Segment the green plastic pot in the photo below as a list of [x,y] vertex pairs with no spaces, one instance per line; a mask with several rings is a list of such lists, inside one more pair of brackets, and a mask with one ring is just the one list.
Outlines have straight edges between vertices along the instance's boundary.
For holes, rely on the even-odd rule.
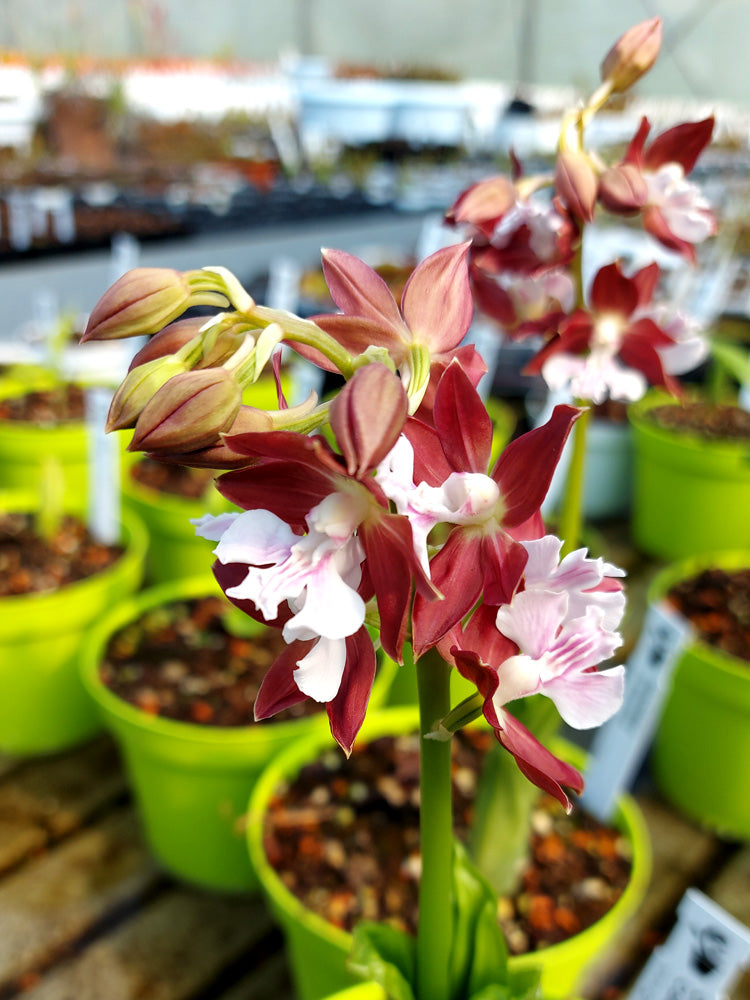
[[58,467],[64,484],[63,503],[67,509],[84,512],[88,493],[88,432],[84,422],[72,422],[56,426],[44,427],[20,421],[0,421],[0,487],[7,489],[26,489],[38,493],[42,487],[45,463],[50,463]]
[[[652,749],[651,766],[655,780],[665,797],[685,813],[724,835],[746,839],[750,838],[750,664],[696,639],[688,644],[679,656]],[[653,579],[648,597],[653,603],[663,598],[674,583],[694,576],[706,568],[715,567],[729,570],[750,568],[750,550],[705,554],[667,566]]]
[[191,519],[202,517],[206,513],[217,513],[234,508],[210,485],[201,499],[190,499],[156,490],[139,483],[131,476],[129,466],[123,470],[122,493],[124,506],[137,514],[146,526],[150,538],[146,558],[145,577],[148,584],[158,584],[208,573],[214,559],[212,552],[216,543],[196,535]]
[[[263,826],[268,803],[277,790],[296,775],[301,768],[330,746],[330,739],[318,733],[296,743],[270,765],[257,782],[249,805],[247,830],[249,853],[270,907],[284,932],[291,971],[299,1000],[320,1000],[353,984],[353,978],[346,968],[346,961],[353,939],[348,933],[334,926],[306,907],[287,889],[266,857],[263,842]],[[585,971],[604,955],[618,933],[643,900],[650,877],[651,857],[649,836],[641,813],[630,798],[622,797],[614,820],[631,842],[633,849],[633,867],[630,882],[617,904],[601,919],[581,934],[541,952],[512,958],[515,968],[542,967],[542,993],[547,1000],[562,1000],[569,997]],[[415,708],[392,708],[370,714],[363,727],[360,740],[374,739],[381,736],[417,731],[418,716]],[[577,763],[580,752],[566,745],[566,755]]]
[[750,442],[708,441],[696,435],[660,427],[647,417],[653,406],[665,404],[679,405],[672,397],[653,391],[630,407],[629,414],[634,434],[634,492],[632,510],[632,533],[635,544],[643,552],[661,559],[674,560],[700,553],[735,548],[750,548]]
[[[40,754],[59,751],[85,741],[102,728],[98,715],[80,681],[78,663],[86,633],[103,614],[137,589],[142,578],[147,538],[143,525],[132,513],[123,516],[124,554],[116,563],[102,572],[51,592],[0,598],[0,751],[11,754]],[[0,494],[0,504],[7,510],[30,510],[21,495]]]
[[80,663],[83,682],[120,747],[151,851],[167,871],[183,880],[202,887],[227,892],[250,892],[258,885],[247,854],[244,826],[247,802],[257,776],[291,742],[305,735],[329,732],[325,712],[295,720],[222,728],[167,719],[145,713],[112,693],[101,681],[98,668],[110,636],[146,611],[173,601],[221,593],[213,577],[206,574],[151,587],[111,612],[90,635]]

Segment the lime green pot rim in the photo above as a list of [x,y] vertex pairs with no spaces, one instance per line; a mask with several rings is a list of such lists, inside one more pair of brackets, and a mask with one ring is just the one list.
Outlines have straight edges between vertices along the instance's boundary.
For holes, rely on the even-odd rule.
[[[348,953],[352,944],[352,936],[309,909],[285,886],[267,859],[263,844],[263,825],[267,804],[276,790],[319,752],[331,747],[331,742],[317,733],[297,741],[272,762],[260,776],[251,796],[247,814],[247,839],[251,860],[262,886],[278,909],[313,933]],[[624,794],[619,801],[614,822],[625,832],[633,846],[633,864],[629,883],[620,898],[610,911],[588,928],[566,941],[541,951],[511,958],[514,967],[520,970],[539,966],[551,954],[562,963],[588,948],[588,942],[608,937],[626,922],[643,899],[651,877],[651,849],[649,832],[641,811],[630,796]],[[418,710],[413,706],[385,709],[369,714],[357,739],[364,741],[386,735],[418,730]],[[582,750],[560,740],[556,752],[563,752],[574,765],[580,766],[586,757]]]
[[[145,612],[172,601],[212,595],[223,596],[213,574],[207,573],[177,580],[168,581],[146,589],[124,601],[91,629],[86,639],[81,659],[81,675],[84,686],[105,713],[132,728],[177,742],[183,741],[229,752],[244,745],[266,727],[262,724],[254,723],[247,726],[220,727],[176,720],[150,714],[129,703],[109,690],[99,676],[100,655],[114,632],[131,623]],[[300,734],[299,719],[280,722],[272,721],[266,725],[273,726],[274,739],[280,741],[291,740]],[[326,728],[327,716],[322,712],[307,719],[310,729]]]
[[[686,649],[699,652],[701,660],[710,664],[715,669],[709,677],[704,671],[690,670],[690,680],[704,690],[706,696],[714,698],[728,687],[732,697],[736,697],[738,685],[745,688],[750,703],[750,664],[704,641],[696,634],[687,642]],[[649,586],[647,596],[649,604],[655,604],[665,599],[668,591],[674,584],[697,575],[706,569],[717,568],[729,570],[750,569],[750,549],[731,549],[702,553],[672,562],[656,573]]]
[[[750,457],[750,443],[746,441],[706,438],[693,431],[663,427],[648,416],[649,412],[656,407],[665,405],[680,406],[681,401],[663,390],[651,389],[639,400],[628,406],[628,419],[637,434],[671,446],[680,446],[692,452],[699,451],[704,453],[708,447],[712,455],[719,457],[723,456],[733,464]],[[685,403],[699,401],[699,396],[686,396]]]
[[[148,544],[148,534],[142,520],[131,511],[122,511],[121,526],[124,530],[123,553],[112,565],[88,577],[65,585],[56,590],[16,595],[0,598],[2,613],[2,632],[8,639],[27,628],[29,620],[33,620],[37,634],[57,633],[72,631],[88,618],[88,608],[97,594],[112,588],[117,580],[135,576],[143,563]],[[38,498],[33,498],[29,491],[0,491],[0,509],[24,513],[33,512],[38,506]],[[81,512],[73,512],[79,518]]]

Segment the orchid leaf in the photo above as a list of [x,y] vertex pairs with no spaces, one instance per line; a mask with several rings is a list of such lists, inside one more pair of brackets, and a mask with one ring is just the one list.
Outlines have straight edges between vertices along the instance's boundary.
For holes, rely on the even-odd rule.
[[[507,947],[497,920],[497,896],[472,863],[464,847],[456,842],[454,852],[453,886],[454,930],[450,967],[450,1000],[541,1000],[538,970],[520,971],[509,968]],[[384,924],[361,922],[354,929],[354,945],[348,961],[348,969],[359,977],[376,982],[383,988],[390,1000],[419,1000],[416,992],[416,942],[409,934]]]
[[363,921],[356,925],[353,936],[354,942],[347,964],[350,971],[363,979],[376,982],[383,988],[390,1000],[416,1000],[412,984],[415,978],[416,963],[415,959],[416,945],[415,939],[406,933],[386,924]]
[[714,340],[711,344],[711,352],[715,360],[738,382],[742,385],[750,385],[750,356],[747,350],[737,345],[728,343],[724,341]]

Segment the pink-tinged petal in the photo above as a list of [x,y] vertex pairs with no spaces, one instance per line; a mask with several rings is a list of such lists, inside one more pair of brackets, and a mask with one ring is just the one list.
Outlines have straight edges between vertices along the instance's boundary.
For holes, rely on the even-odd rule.
[[466,531],[459,528],[452,531],[441,549],[432,560],[430,565],[432,582],[444,596],[441,600],[428,602],[419,594],[415,597],[412,621],[414,654],[417,659],[430,647],[434,645],[470,611],[479,598],[483,582],[483,568],[481,564],[481,535],[475,531]]
[[405,321],[412,333],[414,340],[429,347],[432,353],[450,350],[460,344],[469,328],[472,319],[473,305],[468,273],[467,256],[471,244],[465,243],[447,247],[437,251],[422,261],[410,276],[405,286],[402,298],[402,307]]
[[512,604],[506,604],[497,609],[496,625],[499,630],[519,646],[523,653],[537,659],[543,656],[552,646],[564,617],[568,602],[567,593],[537,590],[528,590],[517,594]]
[[[386,349],[396,365],[400,366],[405,355],[405,346],[410,341],[404,328],[397,331],[375,320],[358,316],[330,314],[313,317],[313,321],[354,356],[362,354],[370,345]],[[303,356],[310,358],[312,350],[290,340],[291,345]],[[329,370],[334,370],[332,365],[326,360],[324,366],[316,359],[324,357],[315,350],[313,359],[321,367],[325,367]]]
[[[215,552],[220,562],[264,566],[286,559],[292,546],[299,541],[299,536],[293,532],[287,523],[276,515],[265,509],[244,510],[230,521],[219,540]],[[204,537],[211,537],[210,533]]]
[[660,209],[655,206],[647,206],[642,215],[642,221],[644,229],[665,246],[681,255],[693,265],[696,260],[696,252],[693,244],[679,238],[673,234],[665,217]]
[[334,738],[348,756],[351,752],[356,737],[364,720],[376,670],[376,659],[372,642],[365,628],[346,640],[347,653],[346,665],[338,693],[334,699],[328,703],[327,709],[332,734]]
[[381,626],[380,636],[382,645],[387,655],[398,662],[402,662],[402,653],[412,596],[412,580],[416,582],[418,594],[429,605],[437,595],[436,587],[426,577],[414,551],[411,527],[407,519],[398,515],[384,514],[376,519],[369,519],[360,526],[359,536],[366,554],[368,577],[376,596]]
[[631,141],[625,154],[623,163],[632,163],[641,168],[643,161],[643,149],[651,127],[647,118],[643,116],[635,135]]
[[592,307],[599,312],[617,312],[626,317],[630,316],[639,304],[638,290],[635,284],[623,274],[619,262],[615,262],[601,268],[597,273],[592,284],[590,296]]
[[498,605],[511,600],[520,582],[527,562],[528,554],[525,548],[507,532],[503,529],[483,534],[481,542],[481,557],[484,570],[483,587],[483,598],[489,605]]
[[[507,712],[503,712],[502,720],[499,725],[494,727],[496,736],[501,744],[513,755],[519,768],[532,783],[558,800],[569,812],[572,806],[564,788],[569,788],[578,793],[582,792],[584,783],[581,775],[575,768],[558,758],[542,745],[520,722]],[[487,720],[492,723],[486,711]]]
[[694,123],[682,123],[667,130],[658,136],[649,146],[643,158],[643,166],[649,170],[656,170],[665,163],[676,162],[682,166],[686,176],[691,172],[700,154],[711,139],[715,120],[713,116]]
[[404,325],[396,302],[385,281],[364,261],[344,251],[325,248],[322,252],[322,265],[328,288],[335,303],[341,311],[350,316],[361,316],[389,329],[400,339],[403,335]]
[[426,483],[431,486],[441,486],[455,470],[448,462],[442,448],[440,438],[436,430],[422,421],[413,418],[408,420],[404,428],[404,433],[412,445],[414,453],[414,465],[413,476],[415,484]]
[[548,491],[552,477],[573,424],[583,411],[575,407],[561,405],[554,408],[551,418],[547,423],[524,434],[508,444],[499,457],[492,474],[500,488],[505,505],[502,527],[511,528],[521,524],[538,511]]
[[615,714],[622,705],[625,679],[625,668],[621,664],[612,668],[601,671],[592,670],[575,673],[571,672],[548,681],[544,685],[544,694],[552,700],[566,723],[576,729],[583,730],[600,726]]
[[307,697],[297,686],[294,680],[294,672],[297,667],[297,661],[305,655],[314,644],[314,640],[294,642],[283,651],[268,670],[261,684],[254,706],[254,716],[256,721],[260,721],[307,700]]
[[267,620],[252,601],[227,595],[227,591],[233,591],[245,578],[247,574],[247,565],[241,564],[222,564],[217,560],[213,565],[212,569],[214,576],[230,602],[254,621],[272,628],[282,629],[291,614],[286,604],[281,608],[277,618],[272,620]]
[[380,462],[394,446],[402,430],[408,414],[408,398],[400,379],[383,364],[372,364],[359,369],[332,401],[330,411],[331,426],[337,442],[347,463],[347,470],[351,476],[361,477]]
[[330,476],[297,463],[284,461],[267,463],[249,468],[225,473],[216,480],[217,490],[229,501],[246,510],[261,508],[269,510],[285,520],[294,527],[304,527],[306,517],[312,508],[333,492],[334,486]]
[[475,388],[458,362],[454,362],[446,370],[436,390],[433,417],[446,457],[454,470],[486,474],[491,452],[493,431],[491,419]]
[[461,194],[446,214],[447,221],[454,223],[468,222],[479,227],[484,223],[491,223],[490,231],[497,219],[504,215],[516,202],[516,190],[511,181],[504,175],[498,175],[478,182],[472,185]]

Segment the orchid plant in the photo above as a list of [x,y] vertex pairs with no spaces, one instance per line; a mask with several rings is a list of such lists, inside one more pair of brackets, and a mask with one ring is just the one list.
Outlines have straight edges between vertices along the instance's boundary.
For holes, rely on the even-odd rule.
[[[645,145],[650,126],[644,121],[621,163],[608,167],[582,148],[584,125],[610,95],[626,89],[650,67],[658,51],[660,24],[655,19],[628,31],[603,61],[603,84],[584,107],[568,116],[554,179],[494,178],[467,190],[449,214],[472,238],[434,252],[415,268],[398,303],[376,271],[348,252],[323,250],[323,270],[337,312],[306,319],[256,303],[232,274],[218,267],[186,272],[144,268],[131,271],[107,291],[91,313],[84,340],[151,335],[111,402],[108,429],[134,428],[130,447],[167,462],[223,470],[216,487],[240,510],[197,520],[196,533],[215,542],[214,574],[229,599],[251,618],[280,630],[287,646],[266,673],[253,711],[259,720],[308,699],[325,706],[334,740],[349,755],[366,714],[379,651],[416,670],[420,719],[421,872],[418,933],[415,942],[391,928],[363,924],[356,932],[353,967],[382,983],[394,1000],[508,1000],[540,996],[533,976],[510,973],[493,890],[454,842],[451,809],[450,738],[458,729],[483,716],[518,773],[571,809],[570,793],[582,791],[583,776],[535,736],[519,717],[525,699],[545,697],[571,727],[597,727],[618,710],[623,697],[624,667],[607,665],[621,644],[619,629],[625,604],[621,570],[546,530],[539,510],[568,436],[586,417],[582,406],[558,405],[547,423],[516,438],[491,462],[493,424],[476,387],[486,367],[474,346],[466,343],[475,301],[518,335],[540,331],[547,339],[534,367],[591,401],[609,394],[632,399],[648,381],[674,388],[673,374],[696,355],[694,338],[676,317],[658,311],[652,299],[659,275],[655,264],[628,276],[618,261],[600,269],[585,302],[580,287],[581,236],[597,201],[613,212],[638,213],[654,236],[686,255],[713,230],[713,218],[686,177],[711,132],[711,122],[680,126]],[[288,407],[280,386],[280,344],[343,379],[343,386],[329,398]],[[278,409],[262,410],[243,402],[245,392],[270,368],[278,379]],[[449,680],[454,669],[471,683],[475,693],[452,706]],[[194,304],[217,308],[210,318],[180,318]],[[544,204],[538,196],[549,183],[555,196]]]
[[[622,261],[607,262],[597,270],[588,288],[584,287],[582,264],[586,235],[606,216],[636,218],[653,241],[694,264],[697,246],[716,233],[716,219],[707,200],[689,176],[713,132],[714,118],[678,124],[651,139],[651,123],[643,117],[621,160],[610,162],[587,142],[587,126],[612,97],[626,93],[654,64],[661,46],[661,20],[655,17],[631,28],[615,44],[601,64],[602,83],[586,101],[563,116],[554,171],[528,177],[514,158],[514,176],[499,175],[477,182],[461,194],[446,216],[471,242],[469,270],[477,306],[511,337],[541,336],[542,344],[526,371],[541,375],[551,390],[564,391],[581,405],[602,403],[609,398],[630,403],[640,398],[651,384],[676,395],[680,390],[676,376],[694,369],[706,356],[710,347],[692,318],[657,296],[663,274],[656,262],[627,275]],[[581,530],[582,488],[588,409],[575,428],[572,459],[559,524],[568,551],[575,548]]]

